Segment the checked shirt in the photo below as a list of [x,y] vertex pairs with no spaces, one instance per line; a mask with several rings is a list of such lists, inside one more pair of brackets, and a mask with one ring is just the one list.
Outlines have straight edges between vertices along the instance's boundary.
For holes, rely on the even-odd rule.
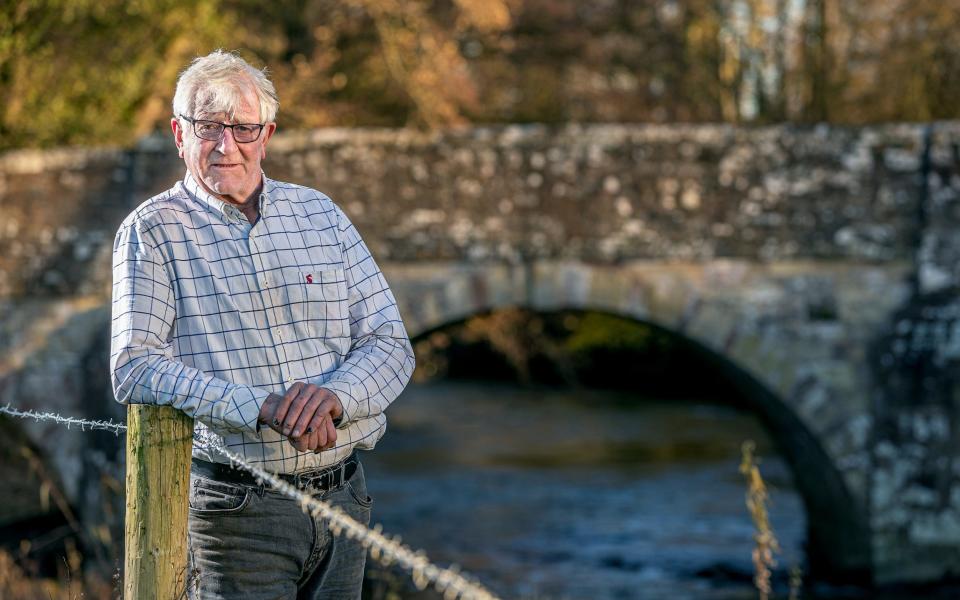
[[[222,443],[252,463],[277,473],[295,473],[331,465],[349,456],[354,448],[372,448],[386,430],[385,409],[405,387],[415,366],[413,352],[393,296],[383,276],[352,223],[328,197],[312,189],[263,178],[259,220],[252,226],[238,209],[211,196],[188,173],[181,183],[142,204],[122,222],[114,242],[111,365],[114,393],[120,403],[170,405],[196,419],[194,455],[207,460],[226,460],[202,451],[204,442]],[[318,454],[298,452],[283,435],[256,425],[261,405],[270,392],[281,394],[296,380],[316,384],[336,392],[344,408],[335,448]]]

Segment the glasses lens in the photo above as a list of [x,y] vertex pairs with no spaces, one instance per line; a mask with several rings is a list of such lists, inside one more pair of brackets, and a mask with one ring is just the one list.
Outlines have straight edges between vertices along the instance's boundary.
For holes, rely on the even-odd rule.
[[261,126],[257,124],[239,124],[233,126],[233,132],[236,142],[253,142],[259,135]]
[[230,127],[235,141],[241,143],[255,142],[264,126],[260,124],[248,124],[226,125],[217,121],[199,120],[193,120],[195,134],[200,138],[213,141],[218,141],[222,135],[225,127]]
[[209,140],[219,140],[224,128],[222,124],[217,122],[196,120],[194,123],[196,133],[198,137]]

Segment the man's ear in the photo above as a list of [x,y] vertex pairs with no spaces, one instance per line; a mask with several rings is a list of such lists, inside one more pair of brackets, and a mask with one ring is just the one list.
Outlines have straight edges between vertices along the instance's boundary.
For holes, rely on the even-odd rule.
[[267,144],[274,133],[277,127],[275,122],[271,122],[266,124],[263,133],[263,143],[261,146],[261,159],[266,157],[266,148]]
[[184,154],[183,147],[183,130],[178,118],[171,118],[171,127],[175,139],[175,143],[178,149],[179,157],[183,158]]

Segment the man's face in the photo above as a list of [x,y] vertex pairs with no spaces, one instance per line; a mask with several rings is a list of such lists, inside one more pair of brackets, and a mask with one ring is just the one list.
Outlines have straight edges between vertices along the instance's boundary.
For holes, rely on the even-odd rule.
[[[237,143],[231,128],[225,128],[219,140],[213,141],[199,138],[194,134],[193,124],[173,118],[171,123],[177,146],[189,172],[209,193],[231,204],[245,204],[261,185],[261,160],[266,156],[265,148],[276,127],[275,123],[267,123],[256,142]],[[242,123],[260,123],[259,104],[255,93],[249,88],[244,92],[241,108],[232,120],[224,113],[197,112],[192,118],[231,124]]]

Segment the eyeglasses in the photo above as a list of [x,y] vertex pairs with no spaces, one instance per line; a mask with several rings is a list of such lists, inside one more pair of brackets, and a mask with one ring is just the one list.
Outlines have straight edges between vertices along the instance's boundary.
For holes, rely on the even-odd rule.
[[231,125],[215,121],[195,119],[182,115],[178,116],[192,124],[195,135],[199,138],[211,141],[219,141],[225,129],[228,128],[232,129],[234,140],[238,143],[248,143],[256,141],[259,137],[265,125],[256,123],[240,124],[235,124]]

